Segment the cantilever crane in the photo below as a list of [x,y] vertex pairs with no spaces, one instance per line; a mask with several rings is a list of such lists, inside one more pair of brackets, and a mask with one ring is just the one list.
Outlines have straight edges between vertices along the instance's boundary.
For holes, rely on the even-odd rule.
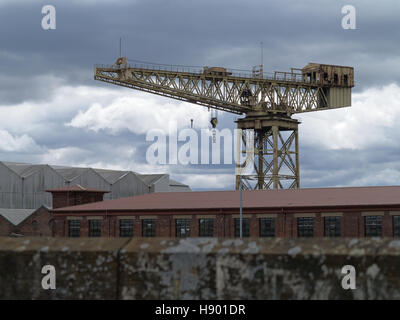
[[[291,118],[293,114],[346,107],[351,105],[351,89],[354,85],[354,69],[350,67],[310,63],[302,69],[292,68],[290,72],[276,72],[271,76],[265,76],[261,67],[248,74],[237,74],[224,68],[214,67],[194,70],[183,67],[167,67],[160,65],[128,64],[126,57],[121,57],[111,66],[96,66],[94,79],[163,96],[245,116],[236,121],[243,138],[243,149],[250,140],[254,153],[253,160],[237,165],[236,178],[236,189],[238,189],[240,180],[245,189],[300,188],[299,169],[298,120]],[[254,166],[254,173],[243,174],[244,166]],[[245,138],[253,132],[253,141]]]

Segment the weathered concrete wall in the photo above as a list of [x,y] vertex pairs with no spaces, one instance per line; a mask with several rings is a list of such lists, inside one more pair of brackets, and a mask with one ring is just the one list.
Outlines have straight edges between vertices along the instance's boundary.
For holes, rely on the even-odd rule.
[[[179,240],[153,238],[129,239],[118,238],[114,239],[96,238],[87,239],[49,238],[0,238],[0,299],[400,299],[400,240],[390,239],[299,239],[295,240],[281,239],[227,239],[193,238]],[[56,290],[44,290],[41,285],[42,277],[41,270],[44,265],[54,265],[56,273]],[[353,265],[356,270],[356,290],[344,290],[341,285],[343,275],[340,271],[344,265]]]

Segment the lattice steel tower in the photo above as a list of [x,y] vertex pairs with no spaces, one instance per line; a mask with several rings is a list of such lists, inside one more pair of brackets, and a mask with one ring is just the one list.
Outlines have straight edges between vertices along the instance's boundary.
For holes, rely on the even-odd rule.
[[[146,63],[128,64],[126,57],[120,57],[113,66],[96,65],[94,73],[94,79],[167,97],[245,116],[237,120],[237,126],[243,139],[239,152],[245,153],[246,145],[254,150],[253,157],[237,166],[236,177],[236,190],[241,179],[244,189],[300,188],[298,129],[299,121],[290,117],[294,114],[345,107],[351,105],[351,89],[354,85],[354,69],[351,67],[310,63],[302,69],[292,68],[290,72],[275,72],[270,75],[264,74],[261,65],[248,73],[240,73],[220,67],[205,67],[201,69],[195,69],[191,67],[158,65]],[[250,134],[253,138],[249,139]]]

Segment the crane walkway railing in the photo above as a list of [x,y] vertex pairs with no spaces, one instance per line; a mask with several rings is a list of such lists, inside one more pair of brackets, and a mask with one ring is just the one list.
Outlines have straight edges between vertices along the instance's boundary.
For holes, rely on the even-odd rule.
[[[204,74],[204,67],[199,67],[172,65],[153,64],[143,63],[135,63],[133,64],[123,64],[119,65],[113,64],[114,65],[106,64],[96,64],[95,68],[111,69],[116,71],[122,69],[137,69],[155,71],[176,72],[189,74],[194,75],[200,75]],[[256,79],[262,79],[266,80],[279,81],[301,83],[309,84],[312,82],[308,79],[304,78],[302,74],[298,73],[290,72],[277,72],[271,73],[263,72],[261,78],[261,73],[254,74],[253,72],[248,70],[230,69],[227,68],[226,71],[229,77],[234,77]]]

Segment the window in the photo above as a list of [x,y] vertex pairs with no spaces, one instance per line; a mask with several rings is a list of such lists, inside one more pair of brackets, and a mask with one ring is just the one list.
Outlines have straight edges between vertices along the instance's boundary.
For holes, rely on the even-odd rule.
[[143,219],[142,222],[142,236],[145,237],[155,237],[156,233],[156,227],[155,229],[156,221],[155,219]]
[[130,219],[120,219],[120,237],[133,237],[133,224],[134,220]]
[[[242,221],[242,236],[245,237],[249,237],[250,235],[250,220],[247,218],[243,218]],[[235,218],[234,221],[235,233],[235,237],[240,237],[240,218]]]
[[38,227],[38,224],[36,220],[35,219],[32,223],[32,227],[34,231],[37,231]]
[[341,233],[340,217],[338,216],[332,216],[328,217],[324,217],[324,227],[325,233],[324,233],[326,237],[340,237]]
[[377,237],[382,236],[382,216],[365,216],[365,236],[368,237]]
[[81,221],[79,220],[69,220],[69,237],[80,237],[80,231]]
[[274,237],[275,235],[275,219],[273,218],[261,218],[259,219],[260,237]]
[[190,235],[190,219],[176,219],[175,225],[176,231],[176,237],[189,237]]
[[208,219],[199,219],[199,236],[202,237],[213,237],[214,225],[214,219],[206,218]]
[[348,75],[344,75],[344,84],[347,85],[348,85]]
[[396,237],[400,237],[400,216],[393,216],[393,236]]
[[301,217],[297,219],[298,225],[298,237],[313,237],[314,233],[314,218],[312,217]]
[[101,220],[93,219],[94,220],[89,220],[89,237],[101,237]]

